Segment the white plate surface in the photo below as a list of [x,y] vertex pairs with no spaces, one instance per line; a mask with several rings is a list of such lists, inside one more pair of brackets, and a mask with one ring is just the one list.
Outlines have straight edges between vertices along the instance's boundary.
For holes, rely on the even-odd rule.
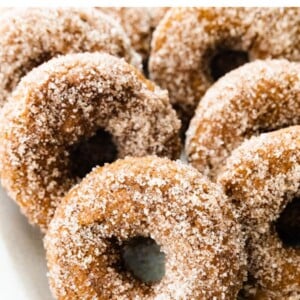
[[0,188],[0,299],[11,300],[53,300],[48,285],[46,275],[47,270],[46,268],[45,253],[42,242],[42,236],[38,229],[33,227],[28,224],[24,216],[20,213],[16,204],[10,200],[2,188]]

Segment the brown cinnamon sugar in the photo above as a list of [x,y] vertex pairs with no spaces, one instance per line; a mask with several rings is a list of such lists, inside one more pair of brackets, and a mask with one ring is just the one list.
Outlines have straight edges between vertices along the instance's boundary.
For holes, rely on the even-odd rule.
[[167,11],[171,9],[171,7],[149,7],[148,10],[151,17],[151,26],[153,30],[156,28],[167,12]]
[[143,58],[145,60],[149,57],[150,51],[150,42],[152,30],[151,25],[151,17],[149,12],[147,8],[143,7],[98,7],[99,10],[111,16],[121,24],[129,38],[133,47]]

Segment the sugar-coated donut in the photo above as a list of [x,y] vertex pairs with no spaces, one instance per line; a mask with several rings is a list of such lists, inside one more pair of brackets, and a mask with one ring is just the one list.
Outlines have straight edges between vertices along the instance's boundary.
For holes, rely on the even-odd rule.
[[[126,155],[141,156],[148,154],[177,158],[180,153],[180,145],[178,134],[180,123],[169,102],[167,92],[160,89],[142,76],[140,72],[123,60],[107,54],[95,53],[85,53],[81,54],[72,54],[55,58],[31,71],[22,80],[3,109],[0,120],[0,172],[2,183],[10,195],[20,206],[22,211],[32,224],[38,224],[44,230],[52,217],[55,209],[61,198],[75,182],[94,166]],[[107,147],[109,142],[115,145],[114,157],[101,159],[108,153],[101,154],[103,147]]]
[[286,60],[270,60],[262,61],[258,60],[244,65],[224,76],[209,89],[200,102],[186,135],[186,153],[191,164],[199,170],[215,178],[233,149],[242,143],[245,139],[263,132],[270,131],[292,125],[300,124],[300,63],[290,62]]
[[25,9],[11,9],[0,16],[0,105],[2,106],[8,96],[23,76],[33,68],[59,54],[102,51],[114,55],[125,58],[128,62],[140,67],[141,62],[140,57],[130,46],[130,41],[119,24],[110,17],[94,9],[74,8],[29,8]]
[[[237,211],[248,237],[247,245],[249,260],[249,273],[257,282],[257,289],[261,299],[300,299],[300,293],[300,169],[300,126],[292,126],[287,128],[257,136],[244,143],[232,153],[223,172],[219,177],[219,181],[223,184],[225,191]],[[254,288],[252,292],[257,292]]]
[[248,61],[252,61],[256,59],[277,58],[284,58],[300,61],[300,8],[212,8],[172,8],[157,28],[153,35],[149,67],[151,78],[161,86],[169,91],[171,101],[185,123],[191,118],[198,103],[209,86],[219,77],[228,71]]
[[128,36],[134,49],[142,56],[144,60],[148,59],[150,52],[151,26],[151,17],[147,8],[143,7],[98,7],[99,10],[110,15],[116,20],[123,26],[125,32]]
[[[80,184],[71,189],[58,208],[51,222],[45,238],[50,286],[56,299],[204,299],[235,299],[244,278],[244,251],[240,228],[234,217],[220,186],[212,183],[193,168],[182,163],[152,156],[140,158],[127,158],[95,169],[84,178]],[[152,241],[160,252],[159,261],[164,257],[164,265],[158,281],[151,283],[145,283],[131,271],[125,268],[131,241],[137,239]],[[148,269],[156,271],[153,260]],[[142,260],[147,260],[148,253]],[[127,250],[127,256],[122,254]],[[130,261],[133,265],[138,263]]]

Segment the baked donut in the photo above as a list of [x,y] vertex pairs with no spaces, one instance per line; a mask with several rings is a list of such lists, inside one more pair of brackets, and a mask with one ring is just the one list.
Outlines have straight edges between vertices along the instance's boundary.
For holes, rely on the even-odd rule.
[[300,299],[300,293],[300,169],[300,126],[292,126],[287,128],[261,135],[245,142],[235,150],[227,161],[226,167],[218,179],[224,187],[225,192],[229,197],[240,217],[241,222],[248,237],[247,246],[249,261],[249,273],[257,282],[257,288],[260,294],[265,295],[263,299]]
[[148,59],[150,52],[151,26],[151,18],[148,9],[144,7],[98,7],[98,9],[107,14],[108,14],[121,24],[128,36],[134,49],[141,55],[144,61]]
[[[180,122],[170,104],[167,94],[142,76],[140,72],[123,60],[103,53],[85,53],[81,54],[72,54],[53,59],[29,72],[21,81],[2,111],[0,121],[0,172],[2,183],[10,195],[20,206],[22,211],[32,224],[38,224],[44,231],[60,200],[69,189],[94,166],[128,155],[137,156],[152,154],[177,158],[180,153],[180,144],[178,136]],[[109,153],[103,153],[103,146]]]
[[[220,186],[212,183],[192,168],[180,162],[151,156],[140,158],[127,158],[95,169],[84,178],[80,184],[71,189],[58,208],[51,222],[45,238],[51,290],[57,299],[221,299],[235,299],[244,278],[244,251],[240,228],[233,215]],[[146,269],[148,274],[139,274]]]
[[7,97],[25,74],[35,67],[55,56],[60,54],[101,51],[125,58],[127,62],[131,63],[137,67],[141,67],[141,60],[138,54],[131,48],[129,40],[120,25],[108,16],[94,9],[72,8],[29,8],[25,9],[10,9],[0,17],[0,106],[2,106]]
[[188,124],[200,99],[211,84],[224,74],[246,62],[257,59],[276,58],[286,58],[293,61],[300,60],[300,25],[300,8],[213,8],[172,8],[157,28],[153,35],[149,67],[150,73],[150,78],[169,91],[170,99],[185,124]]
[[300,124],[300,63],[290,62],[286,60],[270,60],[262,61],[258,60],[244,65],[228,73],[211,87],[203,97],[190,124],[189,128],[186,134],[186,152],[189,162],[199,170],[215,178],[233,149],[240,145],[244,140],[254,135],[293,125]]

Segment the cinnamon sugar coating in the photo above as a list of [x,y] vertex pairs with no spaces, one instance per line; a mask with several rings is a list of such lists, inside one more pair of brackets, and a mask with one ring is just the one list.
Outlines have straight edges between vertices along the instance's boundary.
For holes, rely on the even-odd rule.
[[141,60],[139,55],[131,48],[129,40],[120,25],[108,16],[94,9],[74,8],[28,8],[26,9],[11,9],[0,16],[0,105],[2,106],[7,97],[25,74],[35,67],[57,55],[71,53],[103,51],[116,56],[125,58],[127,62],[131,63],[138,67],[141,67]]
[[70,173],[70,148],[85,138],[92,137],[100,127],[110,133],[117,148],[119,158],[127,155],[140,156],[148,154],[177,158],[180,152],[180,145],[178,134],[180,123],[169,102],[167,92],[161,90],[151,82],[145,79],[138,70],[121,59],[107,54],[95,53],[85,53],[81,54],[72,54],[55,58],[33,70],[24,77],[1,112],[0,122],[0,163],[1,181],[11,197],[20,205],[22,211],[32,224],[38,224],[44,231],[52,217],[55,209],[63,196],[78,181]]
[[99,10],[109,15],[121,24],[129,38],[133,47],[143,58],[145,60],[149,57],[150,51],[151,27],[151,17],[147,8],[143,7],[98,7]]
[[186,153],[191,164],[199,170],[211,176],[215,177],[222,168],[227,158],[235,148],[239,146],[245,139],[263,132],[270,131],[292,125],[300,124],[300,64],[282,60],[270,60],[262,61],[258,60],[247,64],[227,74],[212,86],[201,100],[186,135]]
[[167,12],[169,9],[170,11],[170,7],[149,7],[148,9],[151,17],[151,26],[153,30],[156,28]]
[[171,101],[186,124],[192,116],[197,105],[207,89],[214,82],[211,72],[210,63],[216,54],[225,50],[233,50],[244,51],[248,54],[249,60],[272,58],[286,58],[293,61],[300,61],[300,8],[197,8],[172,8],[157,28],[153,35],[149,67],[151,78],[161,86],[169,91]]
[[244,143],[232,153],[223,172],[219,177],[219,181],[224,187],[226,193],[233,204],[248,237],[247,246],[249,261],[248,266],[251,276],[256,279],[258,292],[266,297],[260,299],[300,299],[300,247],[288,246],[280,239],[275,225],[280,215],[287,205],[293,201],[299,201],[300,191],[300,126],[292,126],[280,130],[254,137]]
[[[57,210],[45,238],[50,284],[54,296],[58,299],[201,299],[235,299],[244,277],[245,259],[240,229],[233,216],[225,195],[220,187],[212,183],[192,168],[179,161],[175,162],[162,158],[148,156],[141,158],[127,158],[102,167],[96,168],[68,193]],[[118,271],[119,255],[114,244],[120,245],[129,238],[137,236],[152,237],[166,255],[166,273],[160,282],[152,285],[146,285],[138,281],[127,271]]]

